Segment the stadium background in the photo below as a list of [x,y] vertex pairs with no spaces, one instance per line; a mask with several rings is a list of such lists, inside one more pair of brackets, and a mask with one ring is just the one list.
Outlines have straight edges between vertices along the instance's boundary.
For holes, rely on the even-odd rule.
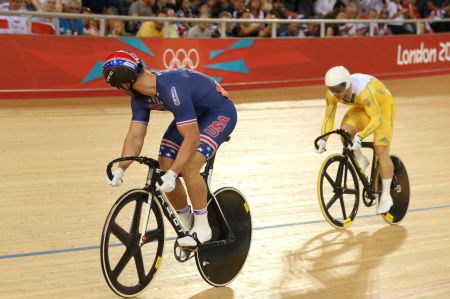
[[[242,273],[226,288],[211,288],[201,280],[194,263],[178,264],[172,256],[173,241],[167,241],[162,267],[153,283],[140,297],[149,298],[448,298],[450,291],[450,241],[447,229],[449,220],[450,143],[446,129],[450,126],[450,34],[440,34],[350,38],[295,39],[152,39],[22,35],[0,35],[1,70],[0,75],[0,175],[0,298],[115,298],[107,286],[101,272],[98,248],[102,228],[107,212],[117,197],[128,189],[142,186],[145,170],[136,166],[128,169],[123,188],[113,189],[106,185],[104,175],[105,164],[118,155],[129,124],[129,98],[105,86],[99,72],[101,63],[111,50],[131,49],[143,58],[148,69],[164,69],[178,56],[180,62],[211,75],[227,89],[238,106],[239,122],[230,142],[223,146],[219,152],[212,184],[214,189],[229,185],[239,188],[249,200],[253,218],[254,232],[250,254]],[[371,73],[382,79],[397,99],[398,109],[392,152],[400,156],[407,166],[412,189],[410,211],[399,226],[388,226],[371,209],[361,208],[355,223],[347,230],[335,230],[325,222],[317,204],[316,187],[317,172],[326,154],[341,151],[339,139],[330,140],[327,153],[319,156],[313,152],[312,141],[318,134],[324,110],[323,73],[335,64],[347,65],[351,72]],[[168,113],[154,113],[143,153],[153,157],[159,145],[159,140],[171,118]],[[345,114],[345,107],[339,107],[336,122]]]

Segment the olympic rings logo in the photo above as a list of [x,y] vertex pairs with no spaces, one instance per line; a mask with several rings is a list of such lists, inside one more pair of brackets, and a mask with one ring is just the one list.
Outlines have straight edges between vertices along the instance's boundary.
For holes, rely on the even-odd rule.
[[199,52],[195,49],[191,49],[187,51],[183,49],[178,49],[176,52],[172,49],[166,49],[163,55],[163,64],[166,69],[181,68],[185,68],[194,69],[198,67],[199,63]]

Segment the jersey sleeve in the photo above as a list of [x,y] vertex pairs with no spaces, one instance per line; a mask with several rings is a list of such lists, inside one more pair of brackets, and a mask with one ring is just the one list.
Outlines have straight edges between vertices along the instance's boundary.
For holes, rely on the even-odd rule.
[[363,91],[361,95],[362,101],[362,105],[370,120],[368,124],[362,131],[358,133],[362,139],[363,139],[375,131],[381,124],[382,119],[380,109],[376,99],[374,89],[373,91],[369,85]]
[[190,90],[181,84],[165,84],[160,86],[158,90],[159,96],[165,108],[166,108],[173,113],[177,127],[178,126],[186,125],[198,122],[197,121],[197,117],[194,106],[193,100],[190,93]]
[[150,111],[151,111],[148,106],[146,99],[142,96],[138,95],[133,95],[131,98],[131,103],[132,117],[131,121],[136,122],[148,124],[150,117]]
[[[326,109],[324,118],[322,122],[321,132],[321,136],[322,135],[329,132],[333,130],[334,124],[335,114],[336,116],[337,101],[330,93],[328,90],[326,93]],[[328,139],[328,135],[325,139],[326,140]]]

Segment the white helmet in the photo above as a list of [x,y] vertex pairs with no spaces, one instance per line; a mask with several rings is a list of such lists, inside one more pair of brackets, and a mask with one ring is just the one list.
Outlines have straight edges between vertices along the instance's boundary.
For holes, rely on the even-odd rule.
[[327,71],[327,72],[325,76],[325,85],[329,88],[331,92],[335,93],[339,93],[342,92],[350,87],[351,80],[349,71],[344,67],[342,66],[336,66],[331,68]]

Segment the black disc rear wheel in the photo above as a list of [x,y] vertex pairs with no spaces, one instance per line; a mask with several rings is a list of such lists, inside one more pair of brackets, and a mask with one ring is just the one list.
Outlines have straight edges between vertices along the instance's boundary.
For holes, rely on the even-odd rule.
[[164,247],[164,223],[159,205],[156,201],[152,201],[150,215],[145,236],[145,242],[142,246],[138,245],[141,238],[140,230],[148,207],[147,201],[148,197],[148,191],[137,189],[128,192],[121,196],[116,202],[110,211],[106,220],[103,230],[100,249],[102,269],[104,276],[109,287],[118,295],[124,297],[133,297],[138,295],[149,285],[160,266]]
[[[396,224],[400,222],[405,216],[407,212],[409,204],[410,193],[409,178],[405,166],[399,158],[395,156],[390,156],[394,166],[394,175],[392,180],[391,189],[391,196],[393,200],[393,205],[388,213],[381,214],[382,218],[388,223],[392,224]],[[381,189],[381,181],[379,185]]]
[[[229,187],[218,189],[214,194],[218,202],[231,229],[235,235],[235,240],[229,244],[199,249],[196,255],[196,261],[197,267],[201,275],[206,282],[213,286],[223,286],[231,282],[240,272],[246,260],[249,250],[251,242],[252,229],[251,216],[248,204],[242,194],[236,189]],[[208,206],[208,217],[213,233],[213,240],[222,240],[227,238],[225,225],[213,200]]]

